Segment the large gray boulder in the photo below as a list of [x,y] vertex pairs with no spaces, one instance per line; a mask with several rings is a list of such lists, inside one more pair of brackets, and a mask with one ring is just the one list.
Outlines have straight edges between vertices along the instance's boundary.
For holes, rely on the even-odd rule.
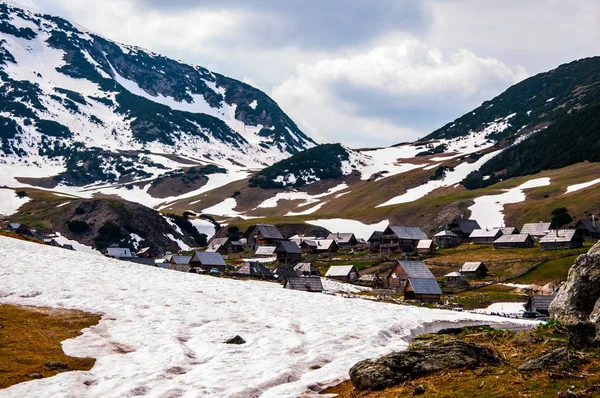
[[560,289],[550,308],[550,313],[553,318],[558,320],[567,327],[570,345],[576,348],[588,347],[597,343],[600,339],[600,243],[596,243],[586,254],[579,256],[570,271],[566,282]]
[[353,366],[350,371],[351,380],[356,390],[381,390],[424,375],[444,369],[463,368],[475,368],[484,363],[495,364],[499,361],[489,348],[458,340],[448,341],[414,342],[406,351],[393,353],[376,360],[368,360],[362,361]]

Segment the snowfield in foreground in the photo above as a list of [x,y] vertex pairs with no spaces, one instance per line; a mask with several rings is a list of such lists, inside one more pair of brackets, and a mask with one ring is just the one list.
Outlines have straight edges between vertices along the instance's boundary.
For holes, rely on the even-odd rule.
[[[347,379],[349,368],[360,360],[405,348],[410,337],[416,334],[445,327],[458,327],[482,323],[515,327],[532,324],[527,322],[480,315],[394,305],[328,295],[289,291],[273,283],[233,280],[175,272],[0,237],[0,302],[4,303],[84,310],[104,315],[98,325],[84,330],[83,336],[63,342],[64,351],[71,356],[98,358],[95,366],[87,372],[66,372],[53,377],[20,384],[0,392],[3,397],[117,397],[139,395],[154,397],[195,397],[204,396],[227,397],[292,397],[316,395],[323,387]],[[227,345],[222,342],[238,334],[248,342],[243,345]]]

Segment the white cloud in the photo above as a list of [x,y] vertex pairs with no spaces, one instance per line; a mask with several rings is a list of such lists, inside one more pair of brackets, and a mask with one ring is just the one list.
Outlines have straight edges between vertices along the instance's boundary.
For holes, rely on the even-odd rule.
[[298,66],[296,74],[274,89],[273,96],[291,115],[305,131],[322,141],[340,141],[382,143],[390,144],[413,139],[425,135],[448,121],[445,114],[452,114],[456,117],[495,95],[528,75],[523,67],[510,68],[494,58],[482,58],[467,50],[460,50],[447,56],[437,49],[429,47],[415,40],[405,40],[394,45],[378,47],[351,57],[322,60],[310,65],[303,64]]

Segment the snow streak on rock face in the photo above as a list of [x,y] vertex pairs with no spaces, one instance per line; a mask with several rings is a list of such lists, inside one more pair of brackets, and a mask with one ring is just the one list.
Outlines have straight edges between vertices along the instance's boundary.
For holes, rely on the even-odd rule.
[[[48,177],[58,175],[57,180],[65,185],[84,186],[100,183],[111,185],[120,180],[139,182],[149,181],[169,171],[181,169],[184,165],[159,154],[174,155],[188,159],[188,166],[214,164],[224,167],[232,176],[246,178],[248,169],[258,169],[315,145],[314,141],[302,133],[290,118],[263,92],[240,82],[199,67],[172,60],[140,48],[114,43],[58,17],[38,14],[0,3],[0,99],[4,105],[0,109],[0,168],[8,170],[0,183],[16,186],[15,177]],[[118,195],[126,196],[126,188],[111,186]],[[139,184],[134,189],[148,191]],[[68,191],[67,187],[58,187],[58,191]],[[76,192],[84,189],[70,189]]]
[[[395,305],[287,290],[274,283],[230,280],[159,269],[0,237],[0,303],[75,309],[104,314],[100,324],[84,330],[83,336],[63,342],[63,348],[68,355],[98,358],[95,366],[89,372],[66,372],[53,377],[20,384],[3,391],[5,395],[17,397],[119,397],[143,394],[147,396],[296,397],[310,391],[314,396],[322,387],[347,379],[349,368],[360,360],[378,356],[407,347],[406,339],[418,331],[478,324],[508,325],[525,324],[521,321],[495,318],[479,315]],[[228,345],[223,342],[239,334],[247,343],[242,345]],[[24,258],[13,253],[28,253]]]

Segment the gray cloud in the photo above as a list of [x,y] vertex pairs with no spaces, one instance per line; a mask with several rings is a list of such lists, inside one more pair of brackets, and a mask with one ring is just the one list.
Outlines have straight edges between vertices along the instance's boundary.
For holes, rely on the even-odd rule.
[[344,0],[343,2],[302,0],[205,0],[200,2],[192,0],[172,0],[168,2],[160,0],[139,0],[140,6],[170,13],[178,13],[191,10],[204,10],[210,12],[216,12],[225,10],[243,13],[245,17],[241,24],[236,27],[236,38],[240,43],[248,42],[261,46],[284,47],[295,46],[312,49],[338,49],[339,47],[352,46],[372,40],[391,31],[398,31],[420,36],[426,33],[433,22],[431,12],[424,2],[417,0]]

